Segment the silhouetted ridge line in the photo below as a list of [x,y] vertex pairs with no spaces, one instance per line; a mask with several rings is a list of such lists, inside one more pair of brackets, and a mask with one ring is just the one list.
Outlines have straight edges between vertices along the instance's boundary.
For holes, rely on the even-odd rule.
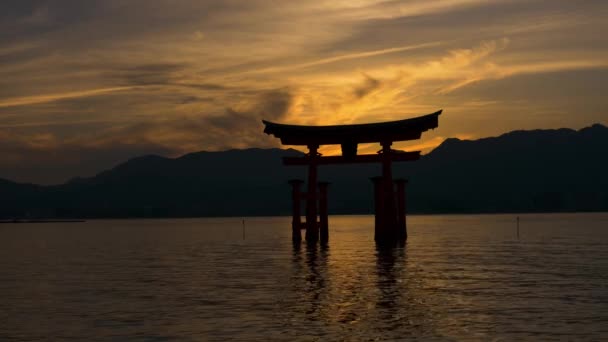
[[[283,168],[281,158],[287,156],[302,156],[302,151],[252,148],[219,152],[196,152],[173,158],[151,155],[134,158],[90,178],[76,178],[65,184],[53,186],[22,184],[0,179],[0,218],[27,217],[61,218],[84,217],[147,217],[287,215],[291,212],[288,179],[306,177],[304,168]],[[605,175],[608,168],[608,128],[600,123],[577,131],[571,129],[515,131],[496,137],[473,140],[447,139],[416,163],[397,163],[394,169],[395,177],[411,178],[408,193],[411,212],[440,213],[571,211],[608,211],[608,179]],[[378,174],[378,168],[372,165],[349,166],[347,173],[341,166],[320,167],[320,180],[330,181],[329,213],[370,213],[372,209],[372,184],[367,179]]]

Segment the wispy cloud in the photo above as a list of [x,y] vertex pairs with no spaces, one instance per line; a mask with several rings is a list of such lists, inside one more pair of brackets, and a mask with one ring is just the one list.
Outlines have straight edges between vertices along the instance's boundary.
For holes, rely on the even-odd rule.
[[264,73],[268,73],[290,71],[318,66],[340,62],[357,59],[373,57],[388,54],[427,48],[441,45],[443,42],[432,42],[420,44],[396,47],[370,51],[352,53],[325,58],[314,61],[281,67],[271,67],[248,71],[249,74]]
[[408,2],[398,1],[370,1],[362,2],[360,6],[354,7],[352,11],[348,12],[347,15],[361,20],[380,19],[399,18],[426,15],[436,15],[450,11],[461,10],[475,6],[494,4],[498,4],[506,0],[496,0],[492,1],[484,0],[413,0]]
[[68,99],[96,96],[108,93],[130,90],[134,89],[134,87],[113,87],[109,88],[105,88],[85,90],[61,93],[53,94],[47,94],[12,98],[4,99],[0,99],[0,108],[5,107],[9,107],[24,106],[45,103]]

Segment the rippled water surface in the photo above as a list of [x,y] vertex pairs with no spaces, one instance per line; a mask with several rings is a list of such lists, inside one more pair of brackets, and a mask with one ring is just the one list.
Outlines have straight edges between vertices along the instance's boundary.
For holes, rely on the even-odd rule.
[[412,216],[408,218],[409,239],[405,248],[377,248],[373,240],[373,216],[330,217],[330,242],[326,248],[291,245],[290,218],[246,218],[244,240],[242,219],[105,220],[68,224],[0,224],[0,340],[131,340],[154,341],[176,340],[209,341],[240,340],[389,340],[415,338],[445,340],[608,340],[608,214],[566,214],[562,215],[521,215],[520,238],[516,235],[515,215],[449,216]]

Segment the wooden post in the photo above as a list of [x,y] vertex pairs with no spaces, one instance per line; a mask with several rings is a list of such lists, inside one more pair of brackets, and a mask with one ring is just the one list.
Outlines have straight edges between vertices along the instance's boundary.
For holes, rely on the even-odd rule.
[[292,188],[292,240],[295,242],[300,242],[302,238],[301,235],[301,225],[302,227],[301,218],[301,190],[300,188],[304,181],[297,179],[288,181]]
[[319,228],[317,222],[317,179],[318,145],[308,145],[309,153],[308,155],[310,159],[308,174],[308,186],[306,206],[306,238],[307,242],[317,242],[319,239]]
[[398,232],[398,236],[400,240],[407,240],[406,210],[405,187],[408,181],[404,179],[396,179],[395,183],[397,187],[397,210]]
[[383,195],[382,193],[383,201],[383,215],[382,219],[384,228],[384,233],[381,238],[384,240],[393,240],[396,238],[397,224],[397,219],[395,207],[395,194],[392,173],[392,161],[391,156],[392,152],[390,147],[393,143],[389,141],[381,142],[382,148],[382,181],[383,185],[382,187]]
[[375,232],[374,236],[376,241],[380,240],[383,235],[384,235],[383,230],[384,224],[382,220],[383,216],[383,211],[384,207],[383,202],[383,181],[382,177],[373,177],[369,179],[371,179],[373,183],[374,187],[374,196],[375,218]]
[[329,182],[318,182],[319,190],[319,203],[320,235],[320,239],[321,243],[328,243],[328,208],[327,193]]

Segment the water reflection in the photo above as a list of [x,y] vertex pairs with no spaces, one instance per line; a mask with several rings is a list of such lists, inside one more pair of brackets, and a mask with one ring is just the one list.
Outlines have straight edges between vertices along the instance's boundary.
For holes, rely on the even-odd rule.
[[376,306],[387,310],[391,309],[398,303],[401,292],[399,288],[402,282],[402,274],[404,263],[407,261],[405,257],[406,253],[405,245],[399,246],[394,246],[383,244],[376,244],[376,268],[377,278],[376,285],[379,291],[379,297],[377,301]]
[[303,308],[303,312],[306,320],[320,320],[325,319],[325,310],[326,306],[324,302],[329,286],[327,267],[329,255],[329,246],[323,245],[294,242],[293,249],[294,283],[294,290],[298,295],[298,303]]
[[414,298],[416,290],[409,287],[410,283],[407,278],[406,270],[407,266],[406,248],[405,244],[392,245],[382,244],[376,244],[375,256],[376,268],[376,287],[378,291],[375,300],[374,319],[378,333],[385,333],[389,331],[402,330],[400,331],[410,332],[412,322],[411,317],[422,314],[424,314],[424,308],[415,308],[411,302]]

